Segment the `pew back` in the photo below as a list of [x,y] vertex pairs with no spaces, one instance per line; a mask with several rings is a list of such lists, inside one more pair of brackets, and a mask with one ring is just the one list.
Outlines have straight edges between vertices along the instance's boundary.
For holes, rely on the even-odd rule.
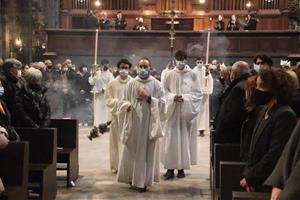
[[69,148],[74,149],[78,148],[78,121],[75,119],[51,119],[50,126],[50,127],[57,128],[57,147],[64,148]]

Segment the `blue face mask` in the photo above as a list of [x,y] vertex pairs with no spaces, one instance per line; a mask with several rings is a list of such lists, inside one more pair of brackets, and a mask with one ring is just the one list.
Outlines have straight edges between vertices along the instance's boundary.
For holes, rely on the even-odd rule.
[[120,70],[119,72],[120,76],[124,78],[128,77],[129,74],[128,71],[123,69],[124,70]]
[[176,66],[179,70],[183,70],[185,67],[185,62],[183,61],[176,61]]
[[3,86],[0,86],[0,97],[2,97],[4,93],[4,89]]
[[149,71],[145,69],[141,69],[138,74],[141,79],[147,79],[149,76]]
[[261,66],[256,64],[253,65],[255,71],[259,73],[260,72]]
[[203,67],[203,64],[199,63],[196,65],[196,66],[200,68]]

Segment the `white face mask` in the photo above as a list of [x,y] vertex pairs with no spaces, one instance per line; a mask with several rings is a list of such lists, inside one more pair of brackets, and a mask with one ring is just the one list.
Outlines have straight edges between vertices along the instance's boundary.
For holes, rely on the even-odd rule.
[[1,84],[0,89],[0,97],[3,96],[4,92],[4,88]]
[[197,63],[196,66],[200,68],[204,65],[201,63]]
[[261,68],[261,66],[256,64],[253,64],[253,67],[256,72],[259,72]]
[[128,77],[129,73],[128,70],[124,69],[119,71],[120,76],[124,78]]
[[85,66],[82,70],[84,71],[82,72],[88,72],[88,70]]
[[22,75],[22,71],[20,70],[18,70],[17,77],[19,77],[19,79]]
[[176,61],[176,66],[179,70],[183,70],[185,67],[185,62],[183,61]]

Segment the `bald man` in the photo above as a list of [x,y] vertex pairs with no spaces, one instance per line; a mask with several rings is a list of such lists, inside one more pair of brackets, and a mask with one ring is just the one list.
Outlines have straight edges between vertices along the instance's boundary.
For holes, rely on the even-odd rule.
[[250,72],[249,64],[243,61],[238,61],[232,66],[230,75],[231,83],[224,93],[224,99],[217,114],[215,121],[215,129],[216,129],[213,140],[214,140],[214,143],[225,143],[240,144],[240,133],[242,124],[246,117],[246,112],[244,103],[245,97],[245,82],[249,76]]
[[159,159],[158,148],[159,142],[158,138],[162,137],[162,131],[160,117],[160,113],[162,113],[163,103],[161,98],[163,93],[160,84],[160,82],[150,75],[150,60],[146,58],[141,58],[138,63],[138,76],[129,82],[125,87],[122,100],[124,102],[120,107],[119,112],[122,113],[126,111],[121,136],[121,140],[124,146],[120,161],[117,178],[118,182],[121,182],[129,184],[140,192],[145,192],[148,187],[152,185],[154,181],[158,183],[159,177]]

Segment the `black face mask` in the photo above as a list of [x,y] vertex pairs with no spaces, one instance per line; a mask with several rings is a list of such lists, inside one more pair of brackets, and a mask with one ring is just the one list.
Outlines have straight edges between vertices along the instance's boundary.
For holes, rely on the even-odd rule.
[[256,105],[264,105],[270,101],[274,96],[271,92],[267,91],[263,91],[256,89],[255,90],[253,96],[254,94],[254,100]]
[[225,78],[221,77],[219,77],[219,80],[222,85],[225,85]]
[[36,84],[28,83],[28,87],[35,92],[39,92],[42,88],[40,84]]

